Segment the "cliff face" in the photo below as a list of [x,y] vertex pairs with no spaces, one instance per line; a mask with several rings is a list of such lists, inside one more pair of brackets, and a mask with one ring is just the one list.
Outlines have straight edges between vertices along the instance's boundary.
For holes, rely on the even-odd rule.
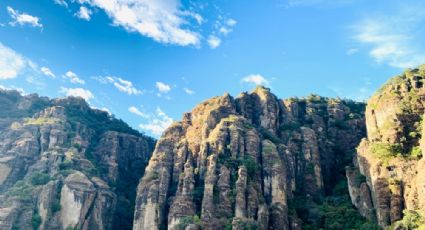
[[[355,175],[365,175],[364,179],[358,183],[350,183],[350,191],[353,202],[364,216],[370,219],[376,218],[383,228],[392,225],[398,229],[415,229],[420,225],[425,226],[425,219],[421,216],[425,215],[425,161],[422,156],[425,146],[423,123],[423,118],[425,102],[425,90],[424,86],[425,70],[424,66],[417,69],[408,70],[399,76],[392,79],[377,92],[368,102],[366,111],[367,139],[363,140],[358,148],[356,162],[357,168],[347,170],[348,181],[354,181]],[[376,214],[367,210],[376,210]],[[415,216],[415,222],[411,217]]]
[[200,104],[189,113],[185,114],[182,121],[173,124],[163,135],[156,147],[138,187],[134,220],[134,229],[231,229],[290,229],[313,228],[341,229],[347,226],[354,227],[353,223],[346,221],[330,220],[337,215],[349,215],[352,220],[357,218],[357,212],[343,202],[345,198],[349,199],[345,178],[345,166],[350,164],[354,155],[355,148],[366,133],[364,119],[364,104],[312,96],[305,99],[280,100],[267,89],[259,87],[251,93],[243,93],[235,99],[228,94],[213,98]]
[[145,166],[153,150],[154,140],[138,133],[105,112],[91,109],[84,100],[76,98],[55,99],[41,98],[35,95],[23,96],[13,91],[0,91],[0,102],[2,110],[0,114],[0,229],[132,229],[132,213],[138,180],[143,174]]

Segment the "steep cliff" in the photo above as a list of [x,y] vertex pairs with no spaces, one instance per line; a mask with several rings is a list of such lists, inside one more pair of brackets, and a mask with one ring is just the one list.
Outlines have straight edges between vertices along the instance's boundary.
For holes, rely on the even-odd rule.
[[348,229],[369,226],[372,230],[375,226],[361,217],[350,203],[345,174],[345,167],[351,164],[356,147],[366,134],[364,118],[364,104],[336,99],[330,99],[312,95],[303,99],[280,100],[266,88],[259,87],[251,93],[242,93],[236,99],[227,94],[206,101],[198,105],[189,113],[184,114],[182,121],[174,123],[163,135],[156,147],[138,187],[134,220],[134,229],[299,229]]
[[142,175],[153,150],[155,141],[139,133],[103,111],[91,109],[83,99],[77,98],[51,99],[35,95],[21,96],[18,92],[0,90],[0,229],[131,229],[136,188],[139,179]]
[[[425,102],[425,90],[424,86],[425,66],[419,68],[407,70],[402,74],[393,78],[378,91],[368,102],[366,111],[367,139],[363,139],[357,151],[356,168],[347,170],[348,181],[354,181],[355,175],[364,175],[362,180],[357,183],[350,183],[350,191],[353,203],[365,217],[372,219],[376,218],[381,227],[387,227],[391,225],[397,229],[415,229],[422,225],[423,230],[425,226],[425,160],[422,156],[425,146],[423,123],[423,118]],[[369,210],[377,210],[375,212]]]

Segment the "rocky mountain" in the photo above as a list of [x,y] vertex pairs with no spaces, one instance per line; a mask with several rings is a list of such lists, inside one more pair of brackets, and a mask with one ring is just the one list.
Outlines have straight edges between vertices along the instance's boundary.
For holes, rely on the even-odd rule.
[[250,93],[243,93],[235,98],[227,94],[207,100],[197,106],[189,113],[184,114],[182,121],[174,123],[163,135],[158,143],[138,187],[134,221],[134,230],[151,229],[301,229],[377,229],[378,227],[360,216],[351,204],[347,186],[345,167],[351,165],[357,145],[366,134],[364,115],[364,104],[351,101],[325,98],[313,95],[303,99],[293,98],[285,100],[279,99],[266,88],[259,87]]
[[18,92],[0,90],[0,229],[131,229],[136,191],[136,187],[154,148],[155,140],[132,129],[123,122],[114,118],[106,112],[92,109],[80,98],[51,99],[34,95],[21,96]]
[[144,135],[104,111],[93,109],[81,98],[51,99],[34,95],[21,96],[17,91],[0,91],[0,229],[48,229],[122,229],[147,230],[272,229],[292,230],[307,229],[391,229],[402,230],[425,229],[425,162],[422,151],[425,147],[423,115],[425,111],[425,66],[415,69],[410,69],[392,79],[370,98],[367,104],[348,100],[334,99],[311,95],[305,98],[279,99],[266,88],[260,87],[233,97],[228,94],[202,102],[167,129],[158,141]]
[[382,227],[390,227],[396,229],[425,229],[425,161],[423,154],[425,146],[423,117],[425,108],[425,90],[424,86],[425,66],[415,69],[411,69],[392,79],[386,84],[369,100],[366,111],[367,136],[359,145],[355,162],[356,168],[347,170],[347,175],[350,188],[350,193],[353,203],[359,210],[361,214],[369,219],[376,219]]

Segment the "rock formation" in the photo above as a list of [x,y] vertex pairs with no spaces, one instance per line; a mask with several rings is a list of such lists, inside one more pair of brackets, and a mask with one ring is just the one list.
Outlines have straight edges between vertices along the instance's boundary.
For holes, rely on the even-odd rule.
[[[342,192],[349,200],[345,177],[345,168],[352,160],[356,147],[365,135],[364,104],[350,101],[325,98],[313,95],[303,99],[294,98],[281,101],[266,88],[259,87],[250,93],[243,93],[236,98],[227,94],[206,101],[198,105],[189,113],[184,114],[182,121],[174,123],[159,140],[138,188],[134,220],[134,230],[151,229],[297,229],[304,227],[334,226],[328,229],[341,229],[349,223],[332,223],[329,216],[317,214],[322,212],[319,205],[326,203],[328,209],[337,207],[328,204],[342,202],[328,197],[335,194],[336,188],[343,187]],[[343,211],[350,210],[351,219],[357,218],[357,213],[349,202]],[[329,222],[323,225],[323,218]]]
[[[392,79],[379,90],[368,102],[366,112],[367,136],[359,145],[355,162],[356,168],[347,170],[348,181],[354,181],[357,175],[364,178],[356,183],[350,183],[350,193],[353,203],[359,210],[362,215],[370,219],[376,219],[382,227],[392,226],[398,229],[416,229],[419,222],[425,227],[425,179],[425,160],[422,156],[425,146],[423,123],[423,118],[425,102],[425,90],[424,86],[425,66],[415,69],[409,69],[402,74]],[[409,219],[413,213],[416,219],[415,224],[410,220],[400,221],[405,217]],[[406,222],[411,223],[406,226]]]
[[139,133],[103,111],[91,109],[82,98],[49,99],[35,95],[21,96],[18,92],[1,90],[0,95],[0,180],[0,229],[132,229],[132,213],[138,180],[143,174],[145,166],[153,150],[155,141]]

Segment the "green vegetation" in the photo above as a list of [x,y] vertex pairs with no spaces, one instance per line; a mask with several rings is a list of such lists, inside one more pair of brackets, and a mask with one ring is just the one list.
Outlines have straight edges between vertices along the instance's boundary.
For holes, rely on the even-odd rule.
[[423,155],[422,152],[421,148],[418,146],[414,146],[416,147],[413,147],[410,153],[410,157],[413,159],[417,159],[415,160],[421,159]]
[[159,178],[159,173],[154,171],[155,172],[150,172],[146,175],[145,180],[147,182],[149,182],[155,180]]
[[331,195],[327,196],[321,201],[315,202],[302,196],[297,196],[292,200],[290,200],[288,204],[289,214],[292,215],[296,214],[303,222],[303,229],[311,230],[316,229],[338,230],[343,229],[375,230],[381,229],[377,224],[368,221],[360,215],[356,209],[352,206],[350,198],[348,194],[347,182],[345,180],[341,180],[334,188]]
[[[95,110],[91,109],[86,105],[83,106],[77,103],[70,103],[63,107],[65,107],[66,114],[69,122],[74,125],[80,123],[86,125],[90,128],[94,130],[99,134],[101,134],[106,131],[115,131],[119,132],[128,133],[137,136],[143,136],[148,140],[155,141],[150,137],[146,136],[133,129],[127,124],[123,121],[115,118],[107,113],[103,111]],[[88,108],[83,108],[86,106]]]
[[42,222],[42,219],[37,210],[34,210],[34,211],[31,221],[32,226],[34,230],[38,230]]
[[336,120],[334,123],[334,126],[338,128],[339,129],[346,130],[350,128],[347,122],[345,121]]
[[47,174],[46,173],[36,172],[30,176],[30,181],[32,185],[36,186],[40,185],[44,185],[48,183],[51,179],[51,177]]
[[178,227],[179,230],[185,230],[187,226],[191,225],[189,224],[194,224],[201,225],[201,221],[199,217],[200,216],[195,215],[193,216],[186,216],[180,219],[180,221]]
[[293,131],[299,129],[301,125],[298,123],[290,123],[282,125],[279,127],[279,131],[283,132],[286,131]]
[[327,103],[325,102],[329,99],[328,98],[320,96],[315,94],[312,94],[306,97],[307,102],[312,103]]
[[17,198],[23,202],[27,202],[32,200],[32,194],[33,188],[23,181],[18,181],[9,191],[9,195],[17,197]]
[[260,128],[260,133],[261,133],[263,138],[266,139],[267,139],[276,144],[282,143],[281,142],[281,140],[275,135],[269,131],[263,128]]
[[247,170],[248,178],[250,179],[254,178],[256,173],[259,171],[260,167],[257,161],[251,156],[245,156],[242,160],[241,164],[245,166]]
[[401,145],[397,144],[393,144],[381,142],[376,142],[371,144],[369,148],[370,152],[376,157],[382,160],[386,161],[392,158],[403,155],[402,154],[402,149]]
[[390,229],[397,229],[414,230],[418,229],[419,230],[425,230],[425,218],[418,213],[417,211],[409,210],[404,210],[403,213],[403,219],[393,224]]

